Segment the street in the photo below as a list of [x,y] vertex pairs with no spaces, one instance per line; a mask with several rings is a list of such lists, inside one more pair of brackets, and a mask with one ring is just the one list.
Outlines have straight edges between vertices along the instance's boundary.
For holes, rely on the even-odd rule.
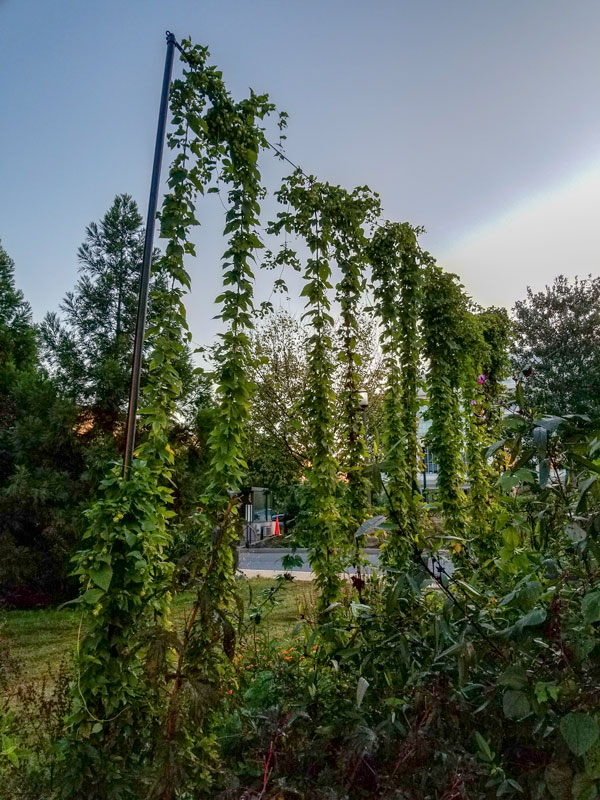
[[[283,572],[282,561],[284,556],[293,554],[291,548],[251,548],[239,547],[239,569],[248,577],[272,577]],[[301,567],[296,567],[289,571],[297,578],[301,580],[312,580],[314,576],[308,563],[308,551],[304,549],[298,549],[295,554],[301,557],[303,562]],[[454,566],[450,560],[447,551],[441,551],[438,556],[443,569],[450,577],[454,571]],[[374,548],[367,548],[362,552],[373,567],[377,567],[379,562],[379,551]],[[428,558],[428,568],[433,569],[436,565]],[[350,574],[355,572],[354,568],[350,568],[346,571]]]

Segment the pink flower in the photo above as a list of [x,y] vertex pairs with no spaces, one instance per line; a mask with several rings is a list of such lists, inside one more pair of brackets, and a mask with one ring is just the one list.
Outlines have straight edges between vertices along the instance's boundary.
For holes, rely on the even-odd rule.
[[480,386],[481,385],[487,381],[487,376],[483,374],[480,374],[478,377],[477,382]]
[[471,405],[473,406],[477,405],[477,401],[475,400],[471,400]]

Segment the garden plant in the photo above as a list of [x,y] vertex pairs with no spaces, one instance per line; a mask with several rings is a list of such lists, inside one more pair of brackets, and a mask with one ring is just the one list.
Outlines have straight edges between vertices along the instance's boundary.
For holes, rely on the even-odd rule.
[[[281,144],[271,145],[268,125],[282,132],[287,120],[262,93],[235,100],[205,47],[181,42],[182,75],[171,84],[168,187],[159,216],[164,252],[155,259],[146,375],[142,386],[140,442],[126,479],[120,463],[110,463],[85,514],[85,527],[72,568],[81,588],[74,603],[79,620],[75,657],[63,666],[49,693],[23,688],[18,667],[4,649],[0,657],[0,785],[14,800],[159,800],[335,798],[450,800],[507,797],[594,799],[600,793],[600,722],[598,689],[600,642],[600,422],[583,414],[550,415],[531,405],[522,376],[508,388],[511,329],[506,312],[475,306],[455,275],[445,272],[420,244],[421,227],[383,219],[379,199],[367,186],[348,190],[293,168],[274,193],[278,210],[273,220],[260,221],[266,191],[259,165],[267,155],[289,163]],[[245,605],[235,559],[241,532],[238,497],[247,477],[246,449],[255,387],[250,378],[253,326],[261,311],[253,293],[253,264],[300,271],[303,281],[306,376],[299,407],[307,430],[294,545],[306,545],[315,581],[286,632],[274,635],[269,621],[290,584],[284,575]],[[216,300],[223,328],[212,354],[213,391],[205,470],[195,503],[179,503],[173,433],[189,387],[190,341],[183,298],[192,288],[186,264],[196,255],[192,237],[203,195],[218,195],[225,208],[223,288]],[[376,320],[385,374],[381,428],[369,452],[359,403],[360,316],[366,313]],[[361,544],[369,529],[382,531],[381,569],[369,576],[361,568]],[[427,501],[418,483],[426,446],[438,464],[437,490]],[[0,362],[1,376],[16,368],[17,352]],[[430,422],[424,441],[418,437],[419,413]],[[335,368],[343,377],[338,399],[335,390]],[[26,330],[23,347],[31,357],[32,339]],[[0,317],[2,337],[13,323]],[[344,571],[359,567],[352,581]]]

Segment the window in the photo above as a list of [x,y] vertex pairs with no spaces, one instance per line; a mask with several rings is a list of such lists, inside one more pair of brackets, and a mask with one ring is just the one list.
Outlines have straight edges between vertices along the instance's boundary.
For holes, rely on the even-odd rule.
[[427,473],[438,474],[438,466],[434,459],[432,452],[427,448],[424,451],[424,460]]

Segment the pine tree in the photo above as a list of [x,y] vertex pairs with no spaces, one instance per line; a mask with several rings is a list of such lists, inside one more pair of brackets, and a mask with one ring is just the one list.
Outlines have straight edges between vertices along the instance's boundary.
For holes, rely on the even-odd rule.
[[14,286],[14,262],[0,244],[0,392],[5,393],[16,372],[32,368],[36,361],[36,339],[32,321],[30,305],[24,300],[23,293]]
[[[88,410],[95,426],[112,432],[124,415],[128,395],[140,273],[143,251],[144,230],[136,202],[128,194],[116,195],[112,205],[99,223],[92,222],[87,228],[85,239],[78,251],[80,276],[75,289],[67,294],[61,306],[62,317],[55,313],[48,313],[41,327],[46,362],[63,395],[71,397]],[[151,293],[165,279],[156,271],[151,278]]]

